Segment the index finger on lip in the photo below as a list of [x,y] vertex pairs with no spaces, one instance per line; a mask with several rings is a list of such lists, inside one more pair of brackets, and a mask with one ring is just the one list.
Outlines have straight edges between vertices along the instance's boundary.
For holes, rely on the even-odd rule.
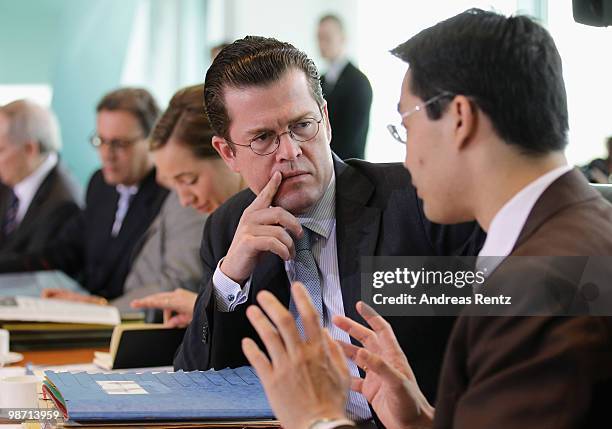
[[253,209],[261,209],[266,208],[270,206],[279,187],[282,180],[282,174],[277,171],[272,176],[268,182],[260,192],[250,206]]

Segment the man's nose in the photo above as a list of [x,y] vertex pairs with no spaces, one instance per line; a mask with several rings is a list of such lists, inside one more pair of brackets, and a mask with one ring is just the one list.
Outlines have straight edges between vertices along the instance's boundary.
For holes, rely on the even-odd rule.
[[279,147],[277,151],[277,158],[279,161],[286,160],[293,160],[300,156],[302,152],[299,142],[296,141],[291,137],[289,131],[279,136]]

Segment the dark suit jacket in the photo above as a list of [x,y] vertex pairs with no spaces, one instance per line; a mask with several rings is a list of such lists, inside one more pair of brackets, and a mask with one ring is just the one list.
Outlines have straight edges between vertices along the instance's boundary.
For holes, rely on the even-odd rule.
[[335,85],[331,86],[326,82],[325,75],[322,76],[321,81],[324,96],[327,102],[332,133],[331,148],[341,159],[356,158],[363,159],[369,125],[369,118],[372,101],[372,88],[366,76],[357,68],[350,61],[339,76]]
[[[609,408],[612,403],[612,321],[605,317],[473,317],[459,316],[450,339],[440,381],[434,428],[590,428],[610,426]],[[612,206],[590,187],[578,171],[574,170],[559,178],[543,193],[530,213],[511,256],[555,256],[612,255]],[[505,260],[491,276],[491,281],[504,275],[506,269],[514,269],[511,261]],[[533,271],[517,273],[513,287],[520,287],[532,277]],[[544,285],[528,285],[527,290]]]
[[64,227],[58,240],[43,249],[12,260],[0,261],[0,272],[14,271],[61,270],[80,279],[84,287],[94,294],[110,299],[120,296],[123,292],[123,285],[131,265],[131,254],[134,246],[156,216],[168,192],[155,181],[154,168],[140,183],[138,193],[133,197],[119,233],[116,238],[111,236],[119,195],[114,187],[105,183],[101,171],[94,173],[88,185],[85,209]]
[[[22,221],[14,232],[8,237],[4,238],[0,236],[0,258],[22,254],[39,249],[56,239],[61,229],[72,217],[77,215],[82,204],[81,191],[69,172],[59,163],[49,172],[40,185],[34,196]],[[4,218],[7,207],[9,189],[0,183],[0,219]]]
[[[338,263],[345,315],[353,319],[362,321],[356,312],[355,305],[361,296],[360,256],[385,255],[429,255],[458,253],[475,254],[482,244],[483,232],[473,224],[445,227],[429,223],[424,217],[421,204],[411,183],[409,173],[399,164],[373,164],[357,160],[345,163],[336,158],[334,164],[336,175],[336,232]],[[248,301],[231,312],[216,311],[212,291],[212,276],[219,260],[226,255],[243,211],[256,198],[249,189],[234,196],[209,216],[205,227],[201,250],[204,271],[203,284],[195,306],[194,318],[175,357],[174,367],[187,370],[232,367],[248,364],[241,350],[241,339],[246,336],[260,340],[245,316],[247,306],[254,303],[257,292],[263,289],[271,290],[287,307],[289,302],[289,284],[282,259],[271,253],[264,254],[252,275]],[[421,378],[420,385],[428,396],[433,399],[444,349],[454,319],[441,317],[389,318],[416,372]]]

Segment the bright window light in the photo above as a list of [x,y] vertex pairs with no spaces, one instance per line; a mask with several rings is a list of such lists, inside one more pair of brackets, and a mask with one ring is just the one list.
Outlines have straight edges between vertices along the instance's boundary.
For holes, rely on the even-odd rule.
[[50,107],[53,93],[51,86],[46,84],[17,84],[13,85],[9,84],[0,84],[0,105],[3,105],[18,99],[29,99],[46,107]]

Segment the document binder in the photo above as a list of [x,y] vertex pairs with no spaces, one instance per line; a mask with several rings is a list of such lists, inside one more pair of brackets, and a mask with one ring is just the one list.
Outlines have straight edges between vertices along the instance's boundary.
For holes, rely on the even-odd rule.
[[233,420],[261,420],[274,418],[259,379],[251,367],[242,367],[235,369],[184,372],[152,372],[138,373],[130,372],[118,374],[58,373],[46,370],[43,391],[52,398],[58,409],[62,411],[65,417],[75,422],[94,422],[98,421],[113,422]]

